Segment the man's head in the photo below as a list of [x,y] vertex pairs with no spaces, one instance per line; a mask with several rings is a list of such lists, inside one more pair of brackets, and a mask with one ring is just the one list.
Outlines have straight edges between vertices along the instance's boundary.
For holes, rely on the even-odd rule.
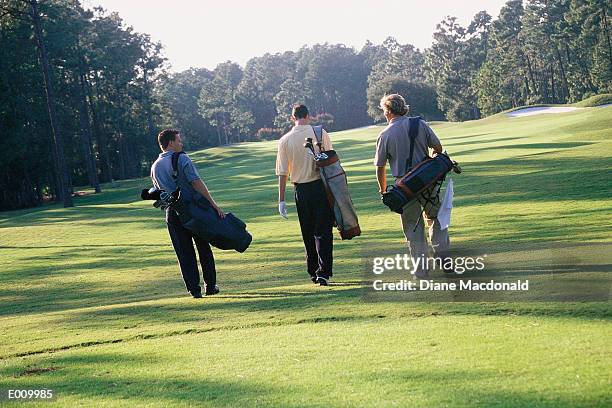
[[158,142],[160,147],[163,152],[170,150],[177,152],[181,152],[183,149],[183,143],[181,139],[180,131],[173,129],[166,129],[161,131],[158,135]]
[[390,120],[395,117],[402,116],[406,115],[409,111],[409,107],[406,103],[405,99],[401,95],[397,94],[391,94],[389,95],[385,95],[380,101],[380,107],[383,111],[384,115],[387,120]]
[[297,104],[293,106],[292,111],[291,119],[295,122],[299,124],[306,124],[309,118],[309,113],[308,109],[305,105],[301,104]]

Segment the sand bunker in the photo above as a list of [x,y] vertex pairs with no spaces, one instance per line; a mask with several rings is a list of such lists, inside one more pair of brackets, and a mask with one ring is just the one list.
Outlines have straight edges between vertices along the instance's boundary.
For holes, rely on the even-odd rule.
[[541,114],[547,114],[562,113],[574,111],[583,108],[571,107],[529,107],[531,108],[526,108],[507,113],[508,116],[513,117],[520,117],[531,116]]

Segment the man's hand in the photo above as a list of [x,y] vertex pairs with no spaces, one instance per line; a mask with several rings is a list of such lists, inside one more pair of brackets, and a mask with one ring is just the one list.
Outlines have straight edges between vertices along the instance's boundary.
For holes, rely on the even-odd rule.
[[217,205],[213,205],[213,207],[218,214],[220,218],[225,218],[226,215],[225,214]]
[[278,209],[279,213],[284,219],[288,219],[287,211],[286,207],[285,198],[285,193],[287,180],[288,176],[286,175],[280,175],[278,178],[278,189],[279,193],[278,202]]
[[280,201],[278,205],[279,214],[285,219],[288,219],[288,217],[286,205],[285,201]]
[[218,214],[220,218],[225,218],[225,214],[218,206],[210,194],[205,184],[198,178],[191,183],[194,189],[208,200],[213,208]]

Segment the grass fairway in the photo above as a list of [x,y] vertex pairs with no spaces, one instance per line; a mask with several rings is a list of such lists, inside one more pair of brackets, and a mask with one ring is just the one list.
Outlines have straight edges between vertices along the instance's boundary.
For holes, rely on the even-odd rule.
[[434,128],[452,157],[461,163],[465,173],[455,177],[455,202],[451,237],[456,248],[484,252],[517,275],[526,270],[535,275],[559,277],[578,287],[595,281],[606,302],[426,302],[364,301],[363,272],[373,248],[403,246],[398,215],[389,212],[379,201],[372,162],[378,128],[373,127],[331,134],[342,158],[364,235],[350,242],[335,241],[335,286],[314,287],[306,275],[295,207],[290,203],[290,221],[281,220],[276,211],[275,142],[245,144],[190,153],[220,205],[246,221],[255,241],[245,254],[215,250],[221,295],[197,300],[186,295],[161,212],[138,200],[139,188],[149,187],[149,180],[122,181],[115,187],[105,186],[103,194],[76,199],[76,208],[64,209],[57,206],[0,214],[0,389],[51,388],[58,398],[40,406],[268,406],[291,407],[400,406],[520,406],[524,407],[611,406],[612,342],[610,296],[612,195],[612,107],[583,109],[569,113],[510,119],[502,114],[484,120],[462,123],[435,123]]

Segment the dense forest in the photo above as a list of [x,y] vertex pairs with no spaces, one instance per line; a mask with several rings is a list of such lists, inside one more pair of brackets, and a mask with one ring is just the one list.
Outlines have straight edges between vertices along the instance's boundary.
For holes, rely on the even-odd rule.
[[162,45],[127,25],[118,14],[99,9],[84,9],[78,0],[0,0],[0,131],[6,146],[0,151],[0,210],[32,207],[53,199],[71,207],[74,186],[91,186],[99,193],[101,183],[146,175],[159,150],[154,136],[164,127],[180,128],[190,149],[247,141],[276,139],[289,128],[290,105],[297,102],[307,103],[316,121],[335,131],[382,121],[378,101],[385,93],[398,92],[406,97],[413,115],[456,121],[476,119],[514,107],[537,103],[572,103],[595,94],[612,91],[611,1],[603,0],[509,0],[496,20],[482,10],[463,28],[454,17],[447,17],[435,27],[433,46],[422,51],[409,44],[399,44],[392,36],[379,45],[368,42],[359,50],[340,44],[319,44],[292,51],[251,58],[244,67],[227,60],[213,70],[194,68],[181,72],[169,72]]

